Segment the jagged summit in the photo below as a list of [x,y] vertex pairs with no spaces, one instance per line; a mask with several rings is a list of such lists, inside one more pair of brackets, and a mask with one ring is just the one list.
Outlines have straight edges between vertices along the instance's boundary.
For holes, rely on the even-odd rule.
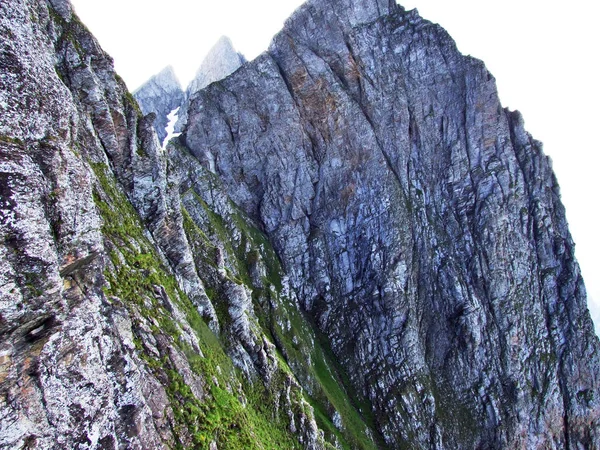
[[[377,429],[390,448],[475,448],[590,447],[600,436],[585,423],[600,415],[600,402],[582,392],[596,391],[600,368],[599,349],[586,306],[585,293],[551,167],[539,144],[526,133],[519,115],[501,107],[495,81],[482,62],[460,54],[453,40],[442,28],[391,2],[352,0],[312,1],[298,9],[269,47],[269,51],[224,80],[199,92],[191,105],[184,141],[191,152],[223,181],[232,200],[261,223],[278,252],[304,309],[331,343],[334,355],[349,375],[351,387],[371,401]],[[584,388],[576,374],[583,364],[590,375]]]
[[[157,84],[167,88],[176,89],[174,88],[182,89],[180,82],[172,66],[168,65],[163,69],[156,75],[149,80],[151,82],[153,81]],[[135,94],[139,89],[133,92]]]
[[[112,61],[73,13],[67,0],[0,0],[0,33],[5,37],[0,57],[0,367],[0,447],[10,449],[206,448],[211,449],[538,449],[595,450],[600,448],[600,345],[586,307],[585,291],[552,167],[541,146],[524,129],[521,115],[501,107],[494,79],[480,61],[462,55],[443,29],[388,1],[311,0],[294,14],[266,53],[234,70],[220,60],[237,61],[230,42],[220,40],[201,74],[233,72],[191,95],[186,131],[163,148],[158,144],[153,114],[144,115],[113,68]],[[165,92],[183,95],[168,68],[135,93],[163,110],[176,109]]]
[[239,53],[235,49],[231,40],[226,36],[222,36],[215,44],[208,53],[202,62],[194,78],[190,83],[186,91],[188,96],[192,96],[196,92],[214,82],[223,79],[235,71],[245,62],[245,58]]
[[184,93],[172,66],[167,66],[160,72],[153,76],[133,93],[143,113],[146,114],[154,113],[156,117],[154,126],[161,143],[167,135],[168,116],[172,111],[180,106],[184,97]]
[[235,49],[230,39],[226,36],[222,36],[211,49],[201,64],[194,78],[187,87],[184,100],[179,111],[177,123],[175,125],[175,132],[182,132],[187,122],[188,109],[192,98],[197,92],[214,82],[218,81],[230,75],[245,63],[245,58],[239,53]]

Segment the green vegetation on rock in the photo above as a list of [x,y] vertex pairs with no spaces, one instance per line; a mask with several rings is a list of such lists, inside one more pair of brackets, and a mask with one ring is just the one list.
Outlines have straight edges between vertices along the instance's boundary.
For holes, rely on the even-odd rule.
[[[140,336],[136,336],[136,345],[142,358],[158,379],[168,379],[167,390],[175,422],[175,436],[189,436],[188,441],[181,440],[175,448],[208,448],[211,442],[216,442],[219,449],[287,449],[300,448],[297,438],[289,431],[289,419],[282,411],[278,412],[268,405],[274,403],[274,393],[257,382],[252,384],[244,380],[224,351],[219,339],[213,334],[185,294],[180,290],[174,277],[162,262],[148,238],[144,236],[140,219],[104,165],[93,165],[99,184],[94,194],[95,201],[104,221],[103,230],[108,248],[112,248],[110,261],[104,273],[110,286],[104,291],[109,299],[119,298],[134,316],[148,321],[155,337],[162,335],[185,355],[191,370],[201,381],[206,391],[204,398],[197,398],[167,354],[158,358],[146,349]],[[157,285],[164,288],[170,301],[185,314],[185,319],[196,335],[202,354],[197,353],[181,337],[181,325],[174,320],[166,307],[155,295]],[[282,384],[280,379],[274,386]],[[276,376],[283,377],[284,371]]]
[[[324,349],[312,326],[306,319],[296,303],[284,294],[283,270],[278,257],[268,238],[236,205],[229,201],[226,214],[218,215],[197,191],[190,189],[184,195],[184,226],[188,239],[196,254],[202,256],[197,263],[199,273],[208,272],[202,268],[202,264],[214,265],[214,252],[218,244],[226,254],[225,269],[232,280],[249,287],[252,292],[254,310],[263,333],[276,345],[278,352],[307,392],[307,399],[314,409],[318,426],[324,431],[326,440],[337,444],[343,448],[372,449],[383,446],[381,442],[375,443],[372,437],[373,420],[369,415],[370,405],[356,393],[347,391],[350,384],[339,367],[334,364],[330,351]],[[218,294],[218,286],[205,279],[205,284],[217,311],[221,324],[227,320],[226,306]],[[210,192],[219,188],[219,182],[207,174],[204,180],[209,186],[204,190]],[[334,426],[333,417],[337,410],[342,424],[341,430]],[[263,267],[261,280],[252,279],[257,267]]]

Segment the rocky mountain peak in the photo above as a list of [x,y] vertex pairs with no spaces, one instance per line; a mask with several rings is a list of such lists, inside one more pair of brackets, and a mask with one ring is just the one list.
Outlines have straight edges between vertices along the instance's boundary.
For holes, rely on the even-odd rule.
[[73,8],[69,0],[49,0],[49,2],[57,13],[65,20],[69,21],[73,13]]
[[0,96],[0,355],[0,447],[9,449],[188,448],[374,449],[427,448],[434,450],[535,448],[593,450],[600,448],[600,345],[586,307],[586,296],[556,179],[541,144],[525,131],[521,115],[501,107],[494,79],[481,61],[462,55],[443,29],[386,0],[310,0],[293,15],[265,53],[245,64],[226,39],[219,41],[199,71],[198,85],[222,77],[184,98],[171,69],[161,72],[135,94],[162,114],[183,104],[189,113],[184,133],[161,147],[157,138],[158,113],[145,115],[115,72],[111,60],[64,0],[0,0]]
[[230,38],[222,36],[210,50],[202,62],[194,78],[190,83],[187,89],[187,95],[191,97],[196,92],[214,82],[223,79],[235,71],[244,63],[244,59],[242,55],[236,51]]
[[[299,8],[272,42],[268,52],[224,80],[197,93],[190,107],[184,142],[199,161],[221,179],[234,202],[261,224],[275,246],[303,307],[332,344],[332,351],[348,373],[352,387],[372,400],[379,432],[391,449],[406,441],[409,448],[527,448],[536,445],[535,429],[560,427],[564,437],[545,438],[549,442],[590,442],[582,418],[597,412],[600,404],[576,400],[581,387],[571,375],[586,353],[598,355],[598,341],[594,335],[555,179],[540,144],[524,131],[519,115],[501,107],[494,80],[482,62],[461,54],[445,30],[390,2],[352,0],[314,1]],[[546,382],[544,411],[520,416],[519,410],[536,411],[539,395],[522,387],[542,373],[554,373],[551,389]],[[547,323],[549,302],[571,312],[554,316],[561,326]],[[600,363],[595,355],[587,370],[597,379]],[[528,355],[546,360],[541,373]],[[569,340],[574,328],[582,330],[583,340]],[[557,359],[542,357],[551,345]],[[447,410],[462,411],[454,417],[443,417]],[[565,427],[562,413],[572,418]]]
[[236,51],[230,39],[226,36],[222,36],[211,49],[202,62],[194,78],[187,87],[184,100],[180,109],[175,127],[175,132],[182,132],[186,124],[188,115],[188,108],[193,97],[197,92],[211,84],[224,78],[230,75],[242,66],[245,61],[244,56]]
[[191,99],[195,93],[212,83],[228,76],[236,70],[245,62],[245,57],[236,51],[230,39],[223,35],[215,44],[203,60],[194,78],[183,91],[172,67],[168,66],[159,73],[155,75],[134,92],[134,96],[137,100],[144,114],[155,113],[155,128],[161,143],[169,135],[166,129],[170,121],[169,115],[178,108],[175,119],[174,132],[179,134],[183,129],[187,119],[187,111]]
[[[326,31],[329,36],[334,36],[347,33],[353,28],[373,21],[379,18],[390,14],[395,11],[404,9],[391,0],[309,0],[297,9],[286,21],[283,30],[273,39],[273,46],[279,41],[293,36],[294,42],[299,43],[310,43],[316,48],[328,46],[332,43],[315,37]],[[327,30],[322,29],[326,26]]]
[[140,106],[145,115],[153,111],[142,101],[145,99],[152,98],[176,96],[183,91],[179,81],[172,66],[167,66],[157,74],[153,76],[146,82],[132,93],[138,100],[142,100]]
[[181,85],[178,79],[172,66],[169,65],[162,70],[149,81],[155,83],[160,86],[166,91],[171,91],[182,90]]
[[180,106],[184,97],[184,93],[172,66],[167,66],[160,72],[153,76],[133,93],[143,113],[146,114],[154,113],[156,117],[154,125],[156,132],[161,143],[167,136],[166,128],[169,122],[168,115],[174,110]]

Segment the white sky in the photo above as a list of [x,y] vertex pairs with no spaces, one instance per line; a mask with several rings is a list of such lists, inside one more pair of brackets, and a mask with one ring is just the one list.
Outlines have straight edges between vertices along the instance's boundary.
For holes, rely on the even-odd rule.
[[[545,152],[553,158],[572,234],[577,244],[576,255],[581,265],[589,296],[589,305],[596,322],[600,327],[600,284],[599,269],[600,239],[598,201],[600,189],[595,177],[600,167],[600,142],[595,133],[600,126],[600,28],[597,23],[600,4],[589,0],[575,0],[565,3],[554,0],[452,0],[400,0],[407,9],[417,7],[422,16],[443,26],[457,42],[460,50],[483,60],[496,78],[503,106],[522,111],[528,131],[544,143]],[[212,0],[116,0],[72,0],[78,14],[115,60],[116,70],[133,90],[168,64],[172,64],[184,85],[192,78],[204,56],[221,35],[229,36],[238,50],[251,60],[267,48],[272,36],[280,30],[285,20],[303,1],[297,0],[230,0],[223,2]]]

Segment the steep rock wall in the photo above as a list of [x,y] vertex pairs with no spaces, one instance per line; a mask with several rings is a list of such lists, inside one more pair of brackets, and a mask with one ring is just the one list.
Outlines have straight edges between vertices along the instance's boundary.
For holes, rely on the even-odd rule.
[[[343,446],[353,434],[334,429],[330,417],[336,410],[328,390],[315,375],[309,359],[288,358],[311,391],[307,393],[278,351],[292,348],[320,352],[309,325],[304,321],[270,244],[247,216],[236,210],[219,185],[182,147],[170,146],[172,162],[158,143],[151,116],[144,117],[120,78],[114,72],[112,62],[64,0],[0,1],[1,58],[0,151],[2,206],[0,217],[2,276],[0,290],[0,447],[5,448],[329,448]],[[198,174],[193,183],[201,195],[195,195],[184,170]],[[326,433],[317,426],[313,406],[319,409],[319,424],[331,427]],[[324,357],[319,362],[332,374]],[[341,392],[336,380],[326,379]]]
[[574,448],[599,446],[598,344],[586,306],[585,292],[551,166],[540,145],[525,132],[520,115],[501,108],[493,78],[480,61],[460,55],[446,31],[389,1],[333,0],[307,2],[290,18],[267,52],[226,79],[201,91],[192,104],[184,140],[195,156],[223,180],[232,199],[262,225],[272,240],[304,308],[315,321],[349,375],[352,386],[370,400],[379,431],[390,446],[449,448]]

